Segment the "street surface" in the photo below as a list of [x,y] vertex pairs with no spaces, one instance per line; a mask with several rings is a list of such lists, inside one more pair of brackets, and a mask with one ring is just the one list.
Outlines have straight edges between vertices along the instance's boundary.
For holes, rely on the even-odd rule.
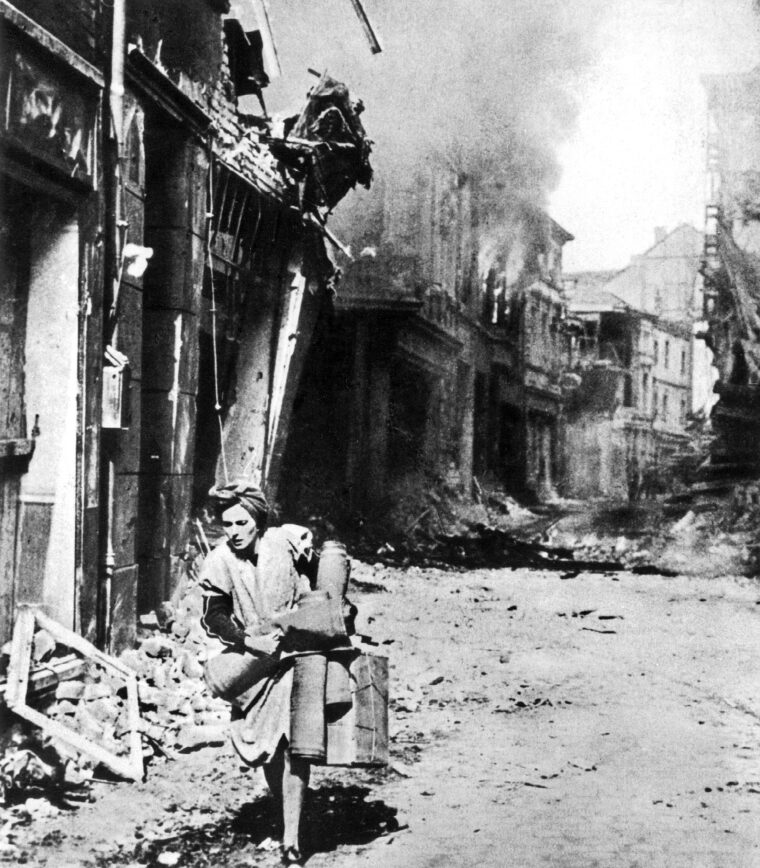
[[[311,868],[352,866],[414,868],[486,866],[598,868],[757,868],[760,864],[760,634],[760,586],[749,579],[583,574],[564,580],[558,572],[483,570],[466,572],[362,567],[355,575],[366,587],[352,596],[360,607],[359,631],[390,641],[392,766],[387,772],[337,769],[315,770],[304,841]],[[89,865],[267,866],[277,864],[275,819],[259,773],[243,772],[229,748],[207,748],[151,768],[145,784],[97,784],[93,803],[37,823],[25,830],[28,864],[61,868]],[[388,592],[365,589],[370,581]]]

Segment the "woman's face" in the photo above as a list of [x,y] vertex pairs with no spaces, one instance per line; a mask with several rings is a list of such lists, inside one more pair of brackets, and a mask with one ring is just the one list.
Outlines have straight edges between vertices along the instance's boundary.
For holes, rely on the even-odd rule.
[[239,504],[235,504],[224,511],[221,516],[223,529],[233,549],[237,551],[242,551],[246,549],[253,543],[257,536],[257,526],[252,516]]

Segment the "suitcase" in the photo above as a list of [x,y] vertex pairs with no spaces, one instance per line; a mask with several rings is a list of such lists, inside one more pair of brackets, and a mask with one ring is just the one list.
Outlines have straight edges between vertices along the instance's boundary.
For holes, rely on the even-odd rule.
[[[388,656],[362,650],[355,654],[349,664],[349,681],[352,703],[335,719],[330,719],[329,706],[326,727],[326,764],[338,766],[378,766],[387,765],[389,757],[388,720]],[[337,652],[331,652],[337,657]]]

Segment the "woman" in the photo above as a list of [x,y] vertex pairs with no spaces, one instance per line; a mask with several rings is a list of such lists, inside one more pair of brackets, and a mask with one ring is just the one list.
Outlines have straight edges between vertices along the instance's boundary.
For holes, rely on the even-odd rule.
[[265,497],[258,488],[244,484],[230,484],[210,491],[226,537],[206,558],[201,573],[201,584],[204,594],[203,626],[209,635],[220,640],[229,649],[240,652],[249,651],[271,665],[263,668],[267,674],[233,704],[232,741],[240,756],[252,766],[262,765],[268,785],[282,808],[283,831],[282,864],[303,864],[299,843],[300,818],[310,772],[310,762],[290,752],[290,699],[293,677],[293,666],[279,662],[281,632],[272,626],[272,617],[293,608],[301,595],[309,591],[317,566],[310,531],[293,524],[266,530],[269,510]]

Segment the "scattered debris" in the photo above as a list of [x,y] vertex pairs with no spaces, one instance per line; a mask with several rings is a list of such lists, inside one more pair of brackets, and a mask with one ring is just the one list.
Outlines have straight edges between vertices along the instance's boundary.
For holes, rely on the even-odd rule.
[[[0,748],[0,797],[18,802],[25,794],[62,792],[66,799],[76,798],[79,791],[86,791],[99,763],[120,776],[139,781],[144,775],[144,763],[173,757],[173,751],[187,751],[225,742],[230,706],[208,694],[202,679],[204,661],[222,647],[207,637],[200,624],[202,597],[192,569],[179,600],[140,617],[138,647],[124,651],[119,659],[112,658],[36,610],[21,606],[12,645],[5,689],[6,704],[16,717],[11,717]],[[34,667],[43,658],[43,668]]]
[[[143,757],[139,732],[140,728],[136,677],[124,664],[103,653],[77,634],[63,627],[34,608],[22,606],[19,610],[14,629],[5,695],[6,704],[12,712],[40,728],[56,742],[64,746],[59,752],[65,754],[68,747],[104,765],[117,774],[132,780],[140,780],[143,775]],[[64,688],[51,704],[42,709],[28,704],[27,692],[32,661],[33,647],[44,648],[46,654],[51,654],[57,643],[78,653],[90,664],[88,670],[89,680],[78,682],[77,686]],[[115,696],[120,690],[124,693],[122,700]],[[40,642],[35,641],[41,632],[45,636]],[[36,624],[41,629],[35,634]]]
[[496,527],[477,524],[467,534],[443,534],[438,537],[440,558],[444,561],[469,568],[484,567],[501,567],[547,569],[565,571],[563,578],[571,578],[581,572],[618,572],[628,570],[642,574],[670,574],[667,570],[652,565],[620,560],[590,559],[582,556],[593,553],[593,547],[581,546],[575,549],[548,545],[535,541],[526,541],[509,532]]

